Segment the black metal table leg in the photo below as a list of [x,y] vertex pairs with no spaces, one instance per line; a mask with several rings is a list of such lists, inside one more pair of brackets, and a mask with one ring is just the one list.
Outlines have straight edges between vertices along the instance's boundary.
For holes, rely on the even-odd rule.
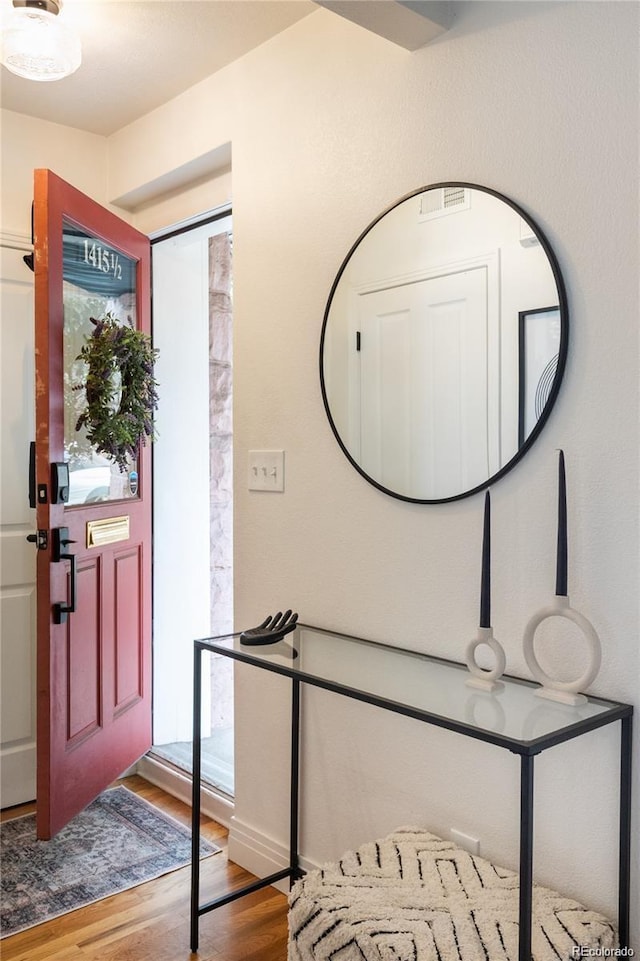
[[619,943],[621,948],[629,947],[630,897],[630,857],[631,835],[632,739],[632,716],[628,716],[621,719],[620,793],[620,827],[619,850],[619,898],[618,911]]
[[299,872],[298,864],[299,780],[300,686],[299,680],[293,679],[292,700],[291,788],[290,861],[289,866],[264,878],[255,881],[227,894],[205,903],[200,904],[200,856],[201,768],[202,653],[204,649],[198,642],[194,642],[193,706],[193,750],[192,817],[190,940],[191,952],[197,952],[199,943],[199,918],[205,914],[249,894],[288,878],[293,882]]
[[291,770],[290,793],[290,886],[297,879],[299,867],[298,862],[298,836],[299,814],[299,746],[300,724],[300,680],[293,678],[292,683],[292,709],[291,732]]
[[523,755],[521,757],[521,794],[520,817],[519,906],[519,961],[531,961],[533,886],[533,808],[534,794],[533,789],[534,755]]
[[199,933],[199,891],[200,869],[200,809],[201,787],[201,680],[202,650],[196,643],[194,649],[193,696],[193,720],[192,817],[191,887],[191,927],[190,944],[192,953],[198,951]]

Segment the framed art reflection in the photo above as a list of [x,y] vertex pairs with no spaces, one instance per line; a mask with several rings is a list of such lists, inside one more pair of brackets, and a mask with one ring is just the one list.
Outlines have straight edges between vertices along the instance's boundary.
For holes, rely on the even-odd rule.
[[561,328],[560,310],[558,306],[523,311],[519,313],[519,422],[518,427],[519,445],[523,444],[537,423],[548,401],[556,376],[559,359]]

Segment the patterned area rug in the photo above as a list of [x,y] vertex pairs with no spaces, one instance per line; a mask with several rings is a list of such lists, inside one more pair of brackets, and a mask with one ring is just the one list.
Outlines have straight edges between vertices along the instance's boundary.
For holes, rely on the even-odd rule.
[[[191,856],[191,831],[124,787],[118,786],[104,792],[50,841],[37,841],[35,831],[35,814],[3,822],[1,832],[1,937],[5,937],[163,875],[189,863]],[[201,844],[201,858],[219,852],[220,848],[204,840]]]
[[[290,896],[288,961],[471,961],[518,961],[518,876],[433,835],[415,828],[402,828],[382,840],[363,845],[358,851],[345,855],[341,861],[312,872],[295,884]],[[618,945],[615,928],[606,918],[551,890],[536,886],[534,892],[534,919],[532,927],[532,961],[570,961],[581,954],[602,954]]]

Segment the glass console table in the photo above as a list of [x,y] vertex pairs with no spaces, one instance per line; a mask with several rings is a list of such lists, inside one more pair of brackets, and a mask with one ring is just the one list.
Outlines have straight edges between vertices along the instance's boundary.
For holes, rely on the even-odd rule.
[[[239,633],[194,641],[193,805],[192,816],[191,951],[198,950],[200,916],[253,891],[289,877],[291,883],[303,874],[298,863],[299,752],[300,734],[300,687],[306,684],[504,748],[520,756],[519,961],[531,961],[533,869],[534,758],[542,751],[611,723],[621,721],[618,921],[620,946],[628,946],[630,894],[632,706],[592,696],[581,706],[567,706],[535,697],[536,683],[512,677],[503,677],[504,687],[496,694],[486,694],[465,685],[470,676],[465,665],[412,651],[299,624],[294,632],[272,646],[243,646]],[[210,902],[200,904],[199,846],[200,840],[202,652],[212,652],[288,677],[292,681],[290,819],[289,865],[278,872]]]

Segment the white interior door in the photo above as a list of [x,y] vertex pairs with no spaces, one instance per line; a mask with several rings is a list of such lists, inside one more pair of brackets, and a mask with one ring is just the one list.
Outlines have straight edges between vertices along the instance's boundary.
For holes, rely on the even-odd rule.
[[35,529],[35,510],[28,506],[28,466],[29,444],[35,435],[34,410],[34,294],[33,275],[22,259],[29,247],[7,246],[3,243],[0,249],[0,378],[1,400],[0,460],[1,470],[0,527],[0,656],[1,663],[0,736],[0,759],[2,767],[0,802],[2,808],[35,799],[36,793],[36,667],[35,660],[36,638],[36,548],[25,539]]
[[363,469],[391,490],[405,492],[428,490],[434,499],[474,487],[490,475],[490,449],[493,435],[498,436],[498,424],[489,425],[490,393],[496,386],[489,383],[490,352],[498,349],[498,337],[489,331],[487,269],[480,267],[365,293],[360,299],[361,361],[360,400],[361,422],[360,452]]

